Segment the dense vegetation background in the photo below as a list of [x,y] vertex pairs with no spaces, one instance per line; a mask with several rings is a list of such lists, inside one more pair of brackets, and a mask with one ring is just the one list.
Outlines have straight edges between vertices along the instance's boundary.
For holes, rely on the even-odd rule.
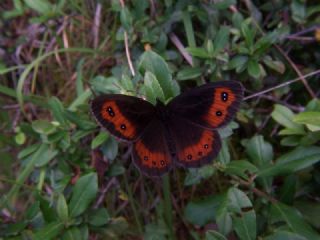
[[[0,201],[0,239],[9,239],[218,239],[311,240],[320,238],[320,164],[320,102],[317,98],[320,93],[320,46],[320,1],[288,0],[255,1],[247,0],[202,1],[190,0],[134,0],[130,1],[60,0],[1,0],[0,5]],[[186,90],[206,82],[230,79],[240,81],[246,89],[246,97],[234,122],[219,131],[223,139],[222,151],[214,162],[200,169],[176,169],[161,179],[152,179],[144,176],[133,166],[127,145],[118,142],[97,126],[89,111],[88,102],[95,95],[111,92],[143,96],[153,103],[156,97],[167,100]]]

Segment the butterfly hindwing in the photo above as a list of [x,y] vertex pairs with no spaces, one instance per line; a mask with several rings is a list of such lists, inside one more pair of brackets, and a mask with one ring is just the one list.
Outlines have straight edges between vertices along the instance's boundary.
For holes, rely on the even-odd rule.
[[171,135],[173,143],[175,147],[175,160],[177,164],[182,166],[187,167],[197,168],[209,163],[217,156],[221,148],[221,142],[220,137],[217,131],[213,130],[207,129],[200,127],[193,123],[178,117],[173,117],[169,122],[170,135]]
[[233,118],[239,107],[243,97],[243,88],[241,84],[235,81],[222,81],[224,82],[209,83],[191,90],[182,94],[175,98],[169,103],[168,107],[170,111],[203,127],[214,129],[221,127],[229,123]]
[[119,138],[123,140],[129,141],[133,141],[138,138],[147,125],[151,122],[154,117],[155,109],[153,105],[148,102],[136,97],[129,96],[117,94],[109,94],[95,98],[91,103],[91,110],[98,123],[103,127],[107,129],[110,133]]
[[136,166],[145,174],[151,176],[160,176],[167,172],[172,166],[172,160],[166,137],[165,135],[166,131],[162,123],[158,120],[154,120],[148,125],[144,131],[141,136],[133,145],[132,154],[133,160]]

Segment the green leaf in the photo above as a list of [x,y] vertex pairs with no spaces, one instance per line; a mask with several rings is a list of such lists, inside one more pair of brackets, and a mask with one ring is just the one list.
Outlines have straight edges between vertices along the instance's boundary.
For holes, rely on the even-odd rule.
[[40,146],[40,144],[34,144],[29,146],[28,146],[20,151],[18,155],[19,160],[20,159],[24,159],[25,158],[36,151]]
[[225,172],[230,175],[236,175],[245,179],[248,179],[247,173],[257,173],[258,171],[257,167],[255,166],[251,163],[247,161],[243,160],[239,160],[235,161],[231,161],[226,167]]
[[201,180],[206,179],[207,179],[213,175],[215,171],[214,167],[211,165],[206,165],[200,168],[193,168],[189,169],[189,171],[184,181],[184,185],[187,186],[189,186],[197,184],[201,182]]
[[126,169],[121,165],[116,163],[117,164],[112,164],[110,168],[108,170],[106,174],[106,176],[111,177],[117,176],[125,173]]
[[302,129],[304,128],[293,128],[295,129],[289,128],[284,128],[286,129],[281,129],[283,130],[279,131],[279,135],[281,136],[292,135],[304,135],[307,133]]
[[294,202],[294,206],[301,212],[304,218],[305,219],[316,228],[319,229],[320,227],[319,217],[320,215],[320,203],[316,201],[310,200],[302,200]]
[[144,84],[145,88],[146,96],[149,101],[155,105],[157,101],[157,99],[161,100],[164,104],[165,102],[165,98],[164,93],[159,83],[154,74],[148,71],[145,72],[144,80]]
[[228,8],[232,5],[235,5],[237,3],[236,0],[223,0],[225,1],[220,1],[214,2],[213,7],[214,8],[218,9],[219,10],[224,10]]
[[227,240],[227,238],[222,235],[222,234],[218,232],[213,230],[210,230],[206,232],[205,236],[205,240]]
[[276,164],[274,166],[268,167],[262,170],[257,174],[260,176],[271,176],[282,175],[292,173],[306,168],[311,166],[316,163],[320,160],[320,147],[312,146],[308,147],[299,147],[292,151],[287,154],[284,155],[276,160]]
[[309,111],[311,112],[303,112],[298,114],[293,118],[293,122],[300,124],[306,124],[310,131],[319,131],[320,129],[320,112],[313,112]]
[[260,135],[257,135],[253,137],[246,143],[246,151],[248,154],[251,160],[256,166],[261,167],[265,166],[270,164],[273,159],[273,149],[271,144],[264,140],[264,137]]
[[206,49],[202,48],[194,47],[189,47],[185,49],[185,50],[193,56],[200,58],[209,59],[210,57],[210,56]]
[[130,29],[132,25],[132,18],[131,14],[129,10],[126,6],[125,6],[121,8],[120,16],[120,20],[122,25],[127,31],[130,30]]
[[[266,167],[271,165],[271,161],[273,160],[273,150],[272,145],[264,140],[263,136],[259,135],[257,135],[253,137],[245,144],[247,154],[248,154],[250,159],[258,169],[263,169]],[[258,179],[258,183],[263,186],[264,189],[268,192],[270,192],[272,183],[272,179],[269,177],[263,177],[265,178],[260,178]]]
[[210,196],[198,201],[192,201],[188,203],[184,211],[184,215],[186,219],[194,225],[203,226],[210,222],[214,222],[216,215],[216,211],[220,203],[223,196],[221,195],[216,195],[214,196]]
[[202,68],[200,67],[184,67],[182,70],[177,73],[176,79],[181,81],[182,80],[187,80],[194,79],[201,76],[202,74]]
[[97,226],[97,227],[105,225],[110,219],[110,218],[109,214],[106,208],[102,208],[98,209],[94,209],[92,212],[91,210],[88,220],[89,224],[93,226]]
[[103,143],[101,147],[101,149],[103,153],[106,157],[108,160],[113,161],[116,157],[118,153],[118,142],[113,138],[115,137],[109,137],[106,142]]
[[[232,217],[235,231],[240,239],[247,240],[256,240],[256,215],[251,202],[249,198],[240,190],[235,188],[231,188],[228,192],[229,204],[229,209],[233,212]],[[245,211],[244,209],[250,209]]]
[[216,217],[216,222],[218,226],[219,231],[225,235],[228,235],[232,230],[232,220],[231,215],[229,211],[229,202],[228,193],[224,193],[222,196],[219,207],[217,208]]
[[176,88],[173,82],[172,78],[171,73],[167,64],[161,56],[152,51],[147,51],[142,54],[139,65],[139,70],[144,72],[148,71],[154,74],[154,75],[158,81],[164,93],[166,100],[175,96],[179,93],[179,89]]
[[158,221],[158,223],[157,224],[153,223],[151,223],[145,226],[145,233],[143,237],[144,240],[165,240],[169,238],[165,237],[168,235],[168,228],[163,220]]
[[82,130],[91,130],[96,128],[96,124],[87,118],[87,116],[85,117],[82,115],[81,117],[78,112],[73,112],[68,110],[64,112],[64,114],[65,118],[72,123],[73,123],[79,128]]
[[249,58],[247,57],[249,56],[239,55],[238,55],[233,58],[232,59],[229,63],[229,69],[236,69],[236,71],[237,73],[242,72],[245,68],[245,67],[247,64]]
[[246,45],[249,49],[253,47],[254,44],[255,32],[251,26],[250,25],[250,19],[246,19],[241,25],[241,31],[246,43]]
[[64,113],[65,109],[63,105],[60,100],[56,97],[51,97],[48,102],[50,108],[52,112],[54,119],[59,122],[62,126],[66,126],[68,122],[66,118],[64,117]]
[[36,120],[32,122],[32,127],[34,130],[36,132],[40,134],[48,135],[56,131],[57,126],[51,123],[46,120]]
[[[16,235],[23,231],[28,225],[28,222],[24,221],[20,220],[22,221],[16,222],[18,223],[14,223],[8,224],[6,227],[4,223],[1,224],[2,226],[1,236],[9,236]],[[12,239],[10,238],[2,238],[5,239]]]
[[306,238],[298,234],[287,231],[281,230],[276,230],[274,233],[265,237],[264,240],[307,240]]
[[82,233],[78,227],[70,227],[72,228],[68,228],[65,232],[62,237],[62,240],[86,240],[89,238],[85,238],[85,237]]
[[293,122],[294,115],[292,111],[288,108],[284,106],[276,104],[272,113],[271,114],[272,118],[277,122],[282,125],[288,128],[295,129],[302,129],[303,131],[303,126],[299,124]]
[[267,56],[263,58],[263,62],[270,68],[278,72],[279,73],[283,74],[284,73],[286,68],[285,67],[284,63],[280,61],[272,60],[271,57]]
[[104,143],[105,142],[106,142],[109,137],[109,135],[106,131],[102,131],[92,140],[91,145],[91,149],[94,149],[98,147]]
[[71,217],[76,217],[80,215],[87,209],[90,204],[95,198],[98,191],[98,188],[97,177],[96,173],[90,173],[88,174],[83,176],[79,179],[74,187],[72,197],[69,204],[70,214]]
[[58,155],[59,151],[55,149],[53,149],[50,145],[46,144],[42,144],[42,149],[41,153],[38,158],[39,159],[35,162],[35,166],[37,167],[41,167],[46,165],[47,164]]
[[95,76],[97,77],[93,78],[90,82],[94,92],[107,93],[119,93],[120,89],[118,86],[119,85],[119,81],[117,78],[113,77],[109,77],[107,78],[103,76]]
[[57,212],[58,216],[63,222],[67,222],[68,220],[69,215],[68,210],[68,206],[66,202],[66,200],[63,194],[59,194],[58,196],[57,205]]
[[42,240],[47,239],[45,240],[55,239],[60,234],[64,227],[63,223],[59,221],[60,222],[53,222],[40,229],[40,230],[36,232],[32,239],[37,240]]
[[46,15],[47,15],[53,11],[53,6],[49,1],[45,0],[24,0],[25,4],[29,7],[41,14]]
[[222,142],[222,146],[220,151],[217,157],[217,161],[225,165],[229,163],[230,161],[230,157],[229,148],[226,142],[226,140],[223,140]]
[[82,95],[84,91],[83,80],[82,70],[85,60],[83,57],[78,63],[76,69],[76,88],[77,96],[78,96]]
[[248,71],[249,75],[256,79],[259,78],[261,73],[259,64],[256,60],[250,59],[248,63]]
[[304,220],[300,213],[295,209],[286,205],[281,203],[277,203],[272,205],[270,215],[272,223],[275,224],[284,222],[287,226],[292,232],[303,236],[307,239],[320,239],[320,235],[307,224]]
[[76,111],[78,107],[79,106],[88,102],[89,99],[92,95],[91,89],[87,89],[83,92],[69,105],[68,110],[72,111]]
[[222,50],[226,47],[229,41],[229,27],[223,26],[222,26],[217,33],[217,34],[214,39],[213,48],[213,53],[214,57],[216,55]]
[[41,202],[37,201],[33,203],[32,203],[30,207],[26,210],[25,215],[26,219],[30,221],[34,218],[35,218],[38,213],[39,215],[40,209],[40,203]]
[[26,139],[26,135],[22,132],[18,132],[15,136],[15,142],[19,145],[21,145],[25,143]]
[[297,185],[297,176],[293,175],[289,175],[284,179],[284,183],[283,184],[279,190],[279,200],[284,203],[288,204],[292,204],[296,193]]
[[300,24],[305,22],[306,14],[306,9],[304,1],[297,0],[293,0],[290,5],[291,11],[292,13],[292,17],[295,22],[300,23]]

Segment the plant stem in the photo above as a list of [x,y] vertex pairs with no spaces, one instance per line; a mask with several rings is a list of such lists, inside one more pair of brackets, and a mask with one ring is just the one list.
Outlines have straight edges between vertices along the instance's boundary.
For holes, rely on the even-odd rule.
[[163,187],[164,205],[164,218],[167,225],[167,227],[169,230],[169,239],[173,240],[174,238],[175,240],[174,233],[174,229],[172,211],[172,205],[170,195],[170,179],[168,174],[166,174],[163,178]]
[[136,207],[136,205],[133,196],[131,187],[129,185],[128,180],[126,174],[124,174],[124,180],[125,184],[128,194],[129,202],[131,206],[134,216],[137,226],[138,226],[138,230],[141,235],[143,234],[143,228],[139,218],[138,211]]

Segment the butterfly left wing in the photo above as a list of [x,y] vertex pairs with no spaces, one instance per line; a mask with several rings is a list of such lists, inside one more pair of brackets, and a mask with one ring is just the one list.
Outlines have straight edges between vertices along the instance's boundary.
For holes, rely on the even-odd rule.
[[150,103],[141,99],[136,97],[123,95],[119,94],[109,94],[100,96],[92,100],[91,105],[91,110],[98,123],[103,127],[107,129],[111,134],[123,140],[129,141],[133,141],[139,138],[139,137],[143,131],[153,119],[155,115],[155,107]]
[[178,165],[182,166],[187,167],[197,168],[209,163],[217,156],[221,148],[221,142],[220,137],[217,131],[203,128],[189,121],[174,115],[172,115],[168,125],[171,138],[176,150],[175,155],[175,160]]
[[133,145],[132,153],[133,161],[138,168],[145,174],[153,177],[160,176],[169,171],[172,166],[172,159],[170,150],[166,139],[166,130],[161,121],[155,119],[150,123],[141,136]]
[[231,121],[238,110],[243,97],[243,87],[239,82],[233,81],[222,81],[220,82],[210,83],[197,87],[178,96],[171,101],[168,105],[170,111],[183,118],[205,128],[214,129],[221,127],[227,124]]

